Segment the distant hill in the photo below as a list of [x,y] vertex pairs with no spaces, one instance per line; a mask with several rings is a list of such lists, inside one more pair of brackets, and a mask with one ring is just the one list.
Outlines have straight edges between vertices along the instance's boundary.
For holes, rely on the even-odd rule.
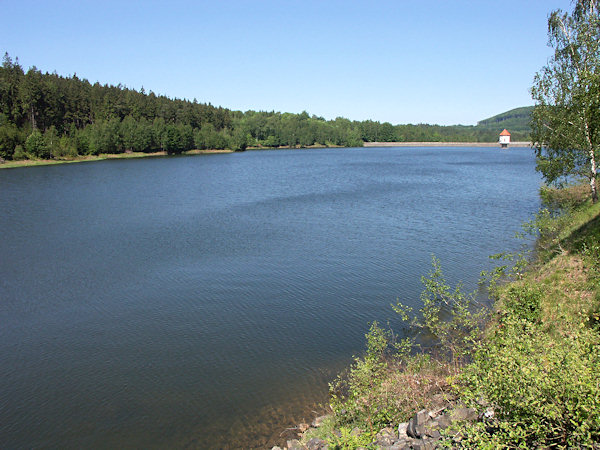
[[534,107],[532,106],[527,106],[513,109],[486,119],[482,120],[477,123],[477,128],[487,130],[500,132],[505,128],[512,133],[515,132],[530,133],[530,117]]

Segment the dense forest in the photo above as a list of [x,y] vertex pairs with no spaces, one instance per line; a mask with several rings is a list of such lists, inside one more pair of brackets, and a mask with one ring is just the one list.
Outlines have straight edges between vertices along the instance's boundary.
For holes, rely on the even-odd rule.
[[[502,127],[501,123],[483,126],[395,125],[370,120],[359,122],[339,117],[332,121],[303,112],[299,114],[274,112],[236,111],[192,100],[173,99],[142,89],[138,91],[119,85],[103,85],[78,78],[76,74],[66,77],[53,73],[43,73],[34,66],[25,72],[17,60],[5,53],[0,71],[0,158],[5,160],[63,158],[104,153],[147,152],[164,151],[171,154],[197,149],[220,149],[243,150],[249,147],[306,147],[315,145],[352,147],[362,146],[363,142],[405,142],[418,141],[495,142]],[[528,139],[528,132],[513,134],[513,140]]]

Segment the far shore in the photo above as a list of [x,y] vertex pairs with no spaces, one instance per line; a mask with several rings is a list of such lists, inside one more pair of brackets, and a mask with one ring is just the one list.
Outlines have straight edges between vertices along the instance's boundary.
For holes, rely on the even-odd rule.
[[[38,160],[6,161],[0,164],[0,169],[16,168],[21,167],[38,166],[62,164],[115,159],[126,159],[168,156],[167,152],[161,151],[152,153],[136,152],[113,154],[88,155],[71,158],[48,159]],[[498,143],[472,142],[365,142],[362,146],[367,148],[384,147],[500,147]],[[211,154],[233,153],[233,150],[200,150],[196,149],[181,153],[181,155],[188,155]],[[514,147],[525,148],[533,147],[530,142],[512,142],[508,148]],[[291,147],[268,148],[256,147],[249,147],[248,150],[277,149],[286,149]],[[325,146],[315,145],[305,148],[325,148]],[[340,147],[331,145],[327,147],[333,147],[337,148]]]
[[[126,159],[167,156],[167,152],[162,151],[160,152],[150,152],[152,153],[137,152],[114,154],[106,154],[79,156],[72,158],[51,159],[37,160],[6,161],[0,165],[0,169],[15,168],[21,167],[38,166],[85,162],[90,161],[97,161],[113,159]],[[233,150],[192,150],[181,153],[184,155],[213,154],[224,153],[233,153]]]
[[[488,143],[490,142],[365,142],[363,147],[500,147],[499,142]],[[532,143],[523,141],[521,142],[511,142],[507,148],[516,147],[532,147]]]

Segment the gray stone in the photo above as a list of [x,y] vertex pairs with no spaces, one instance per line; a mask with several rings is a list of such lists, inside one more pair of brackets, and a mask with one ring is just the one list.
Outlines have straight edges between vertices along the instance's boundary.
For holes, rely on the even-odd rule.
[[275,446],[270,450],[284,450],[279,447],[280,446]]
[[432,429],[427,429],[426,431],[426,435],[432,438],[437,440],[437,439],[441,438],[441,436],[440,432],[436,429],[430,430]]
[[442,415],[437,418],[434,422],[436,424],[435,427],[439,429],[445,429],[449,427],[451,423],[451,422],[450,418],[446,415]]
[[413,442],[411,448],[414,450],[425,450],[425,443],[421,440],[416,440],[414,441]]
[[309,450],[319,450],[323,449],[327,447],[327,442],[321,439],[317,438],[311,438],[306,444],[306,448]]
[[417,440],[413,440],[411,448],[414,450],[434,450],[436,446],[434,441],[429,439],[421,439]]
[[413,440],[409,438],[405,439],[402,439],[395,443],[390,449],[391,450],[407,450],[411,449]]
[[393,445],[397,438],[392,428],[384,428],[376,435],[375,440],[375,445],[382,447],[387,447]]
[[287,446],[288,450],[303,450],[303,447],[301,443],[296,439],[292,440],[288,440],[287,442]]
[[409,420],[407,428],[407,434],[408,436],[416,439],[421,438],[424,434],[425,429],[425,425],[430,419],[429,415],[427,410],[422,410],[418,412]]
[[423,442],[425,450],[434,450],[436,446],[435,440],[429,439],[424,439]]
[[408,438],[407,431],[408,422],[403,422],[405,423],[400,423],[398,426],[398,439],[401,440],[407,438]]
[[452,421],[472,421],[477,419],[478,415],[477,411],[473,408],[457,408],[450,412],[450,417]]

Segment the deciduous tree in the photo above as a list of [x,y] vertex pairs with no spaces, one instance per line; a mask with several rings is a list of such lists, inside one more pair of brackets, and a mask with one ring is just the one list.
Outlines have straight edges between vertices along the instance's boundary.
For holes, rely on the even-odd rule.
[[536,75],[531,92],[536,105],[532,114],[532,139],[536,147],[538,169],[549,183],[560,181],[565,177],[576,176],[585,176],[589,181],[593,202],[598,200],[596,181],[600,141],[600,19],[596,0],[577,0],[573,12],[569,14],[560,10],[552,12],[548,20],[549,46],[554,47],[554,54],[544,68]]

